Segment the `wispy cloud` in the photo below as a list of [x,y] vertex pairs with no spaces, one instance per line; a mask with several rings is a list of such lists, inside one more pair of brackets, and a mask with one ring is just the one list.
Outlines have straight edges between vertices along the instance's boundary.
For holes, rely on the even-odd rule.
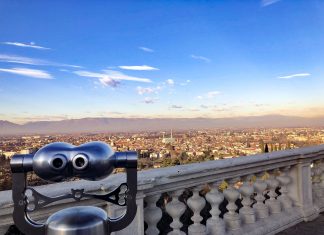
[[156,94],[156,95],[163,91],[167,89],[171,95],[171,92],[175,92],[172,90],[172,91],[169,89],[174,89],[174,84],[175,84],[174,80],[170,79],[168,79],[161,83],[160,83],[156,86],[145,87],[139,86],[136,87],[136,90],[139,95],[152,94]]
[[177,105],[171,105],[170,108],[173,109],[183,109],[183,106]]
[[199,112],[201,110],[197,108],[189,108],[188,111],[193,112]]
[[159,70],[158,68],[153,67],[146,65],[142,65],[138,66],[117,66],[120,68],[126,70],[131,70],[144,71]]
[[3,72],[15,74],[41,79],[53,79],[53,77],[48,72],[41,70],[32,69],[26,68],[11,68],[13,69],[0,68],[0,71]]
[[202,105],[199,106],[204,109],[208,109],[210,107],[207,105],[202,104]]
[[173,86],[175,83],[173,79],[167,79],[166,82],[167,85]]
[[293,74],[284,76],[280,76],[277,78],[282,79],[291,79],[301,77],[307,77],[311,75],[310,73],[299,73],[297,74]]
[[157,99],[155,98],[149,97],[145,97],[143,101],[145,104],[151,104],[156,103]]
[[144,87],[138,86],[136,89],[138,94],[141,95],[154,93],[157,94],[161,89],[162,91],[162,87],[161,86],[153,87]]
[[190,55],[190,57],[194,59],[203,61],[208,63],[212,61],[208,58],[203,56],[197,55],[192,55],[194,54]]
[[86,71],[80,70],[82,71],[74,71],[73,73],[80,76],[85,77],[90,77],[99,79],[99,82],[104,86],[108,86],[115,87],[119,84],[121,80],[133,81],[138,82],[148,83],[152,82],[150,79],[131,76],[129,76],[120,72],[112,70],[105,70],[101,73]]
[[218,91],[210,91],[205,94],[197,96],[197,99],[204,99],[208,98],[206,99],[211,99],[219,95],[220,94],[222,93]]
[[276,3],[282,0],[262,0],[261,2],[261,6],[264,7],[266,7]]
[[150,87],[144,87],[138,86],[136,89],[138,94],[140,95],[154,93],[155,91],[155,89]]
[[139,46],[139,49],[144,51],[147,52],[151,53],[155,51],[154,50],[150,48],[141,46],[140,48]]
[[146,78],[137,77],[133,76],[129,76],[123,73],[117,71],[111,70],[103,70],[105,74],[112,78],[112,79],[117,80],[125,80],[138,82],[151,83],[152,81],[150,79]]
[[10,45],[20,47],[24,47],[36,49],[45,50],[50,50],[51,48],[41,46],[37,45],[33,42],[28,43],[14,42],[2,42],[2,44]]
[[207,93],[206,97],[209,98],[213,98],[221,93],[218,91],[211,91]]
[[180,86],[184,86],[188,85],[191,81],[192,80],[187,80],[184,82],[180,83]]
[[47,65],[48,63],[48,62],[43,60],[37,59],[35,59],[27,57],[18,56],[14,55],[0,54],[0,62],[15,63],[21,64],[34,65]]
[[13,63],[20,64],[35,65],[50,66],[63,67],[82,68],[81,66],[75,65],[65,64],[53,62],[45,60],[26,57],[21,56],[4,54],[0,54],[0,62]]

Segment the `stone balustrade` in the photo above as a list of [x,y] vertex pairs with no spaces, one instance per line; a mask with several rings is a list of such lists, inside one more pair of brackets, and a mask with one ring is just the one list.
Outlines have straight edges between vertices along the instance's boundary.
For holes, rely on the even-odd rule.
[[[251,235],[275,234],[300,222],[314,220],[324,209],[324,145],[230,159],[205,162],[144,171],[139,172],[137,202],[138,208],[136,217],[130,226],[123,230],[115,233],[116,235],[131,234],[145,234],[149,235],[162,234],[228,235],[242,234]],[[72,188],[84,188],[88,191],[108,191],[125,181],[125,174],[115,174],[106,179],[95,183],[81,180],[37,187],[38,191],[47,195],[54,196],[67,192]],[[54,204],[35,212],[31,216],[37,220],[43,220],[55,211],[65,207],[80,204],[89,204],[99,206],[105,209],[110,216],[114,217],[123,213],[123,208],[96,200],[83,200],[79,202],[64,201],[60,204]],[[2,191],[0,195],[0,234],[4,234],[12,222],[11,216],[12,210],[11,191]]]

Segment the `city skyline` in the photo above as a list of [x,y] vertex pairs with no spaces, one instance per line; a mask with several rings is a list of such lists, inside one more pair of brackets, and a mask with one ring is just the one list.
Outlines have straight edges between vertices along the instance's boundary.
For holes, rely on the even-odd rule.
[[324,116],[324,101],[322,93],[324,71],[321,65],[324,53],[323,41],[324,31],[324,3],[319,1],[301,2],[283,0],[225,1],[210,2],[192,1],[162,2],[140,1],[135,4],[130,1],[116,2],[95,2],[59,1],[53,2],[29,1],[12,2],[3,0],[0,4],[0,119],[20,123],[43,120],[58,120],[90,117],[193,118],[198,117],[215,118],[272,115],[276,114],[309,117]]

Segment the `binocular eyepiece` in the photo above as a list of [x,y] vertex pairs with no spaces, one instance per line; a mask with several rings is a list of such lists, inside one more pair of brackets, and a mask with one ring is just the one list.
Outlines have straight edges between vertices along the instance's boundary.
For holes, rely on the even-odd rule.
[[[104,178],[111,174],[114,168],[120,168],[137,167],[137,152],[114,152],[110,147],[110,146],[102,142],[92,142],[77,146],[66,143],[59,142],[46,145],[35,153],[35,155],[28,155],[24,157],[23,166],[23,171],[28,171],[32,170],[41,178],[50,181],[59,181],[73,177],[77,177],[88,180],[99,180]],[[12,164],[13,171],[15,171],[15,165]]]

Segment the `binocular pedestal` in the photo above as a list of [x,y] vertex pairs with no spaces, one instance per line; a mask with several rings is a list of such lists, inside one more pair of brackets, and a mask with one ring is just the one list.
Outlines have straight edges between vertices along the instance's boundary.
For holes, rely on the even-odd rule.
[[91,206],[80,206],[78,207],[74,207],[61,210],[49,217],[45,224],[46,228],[46,234],[49,235],[108,235],[109,233],[106,222],[108,218],[106,212],[99,208]]

